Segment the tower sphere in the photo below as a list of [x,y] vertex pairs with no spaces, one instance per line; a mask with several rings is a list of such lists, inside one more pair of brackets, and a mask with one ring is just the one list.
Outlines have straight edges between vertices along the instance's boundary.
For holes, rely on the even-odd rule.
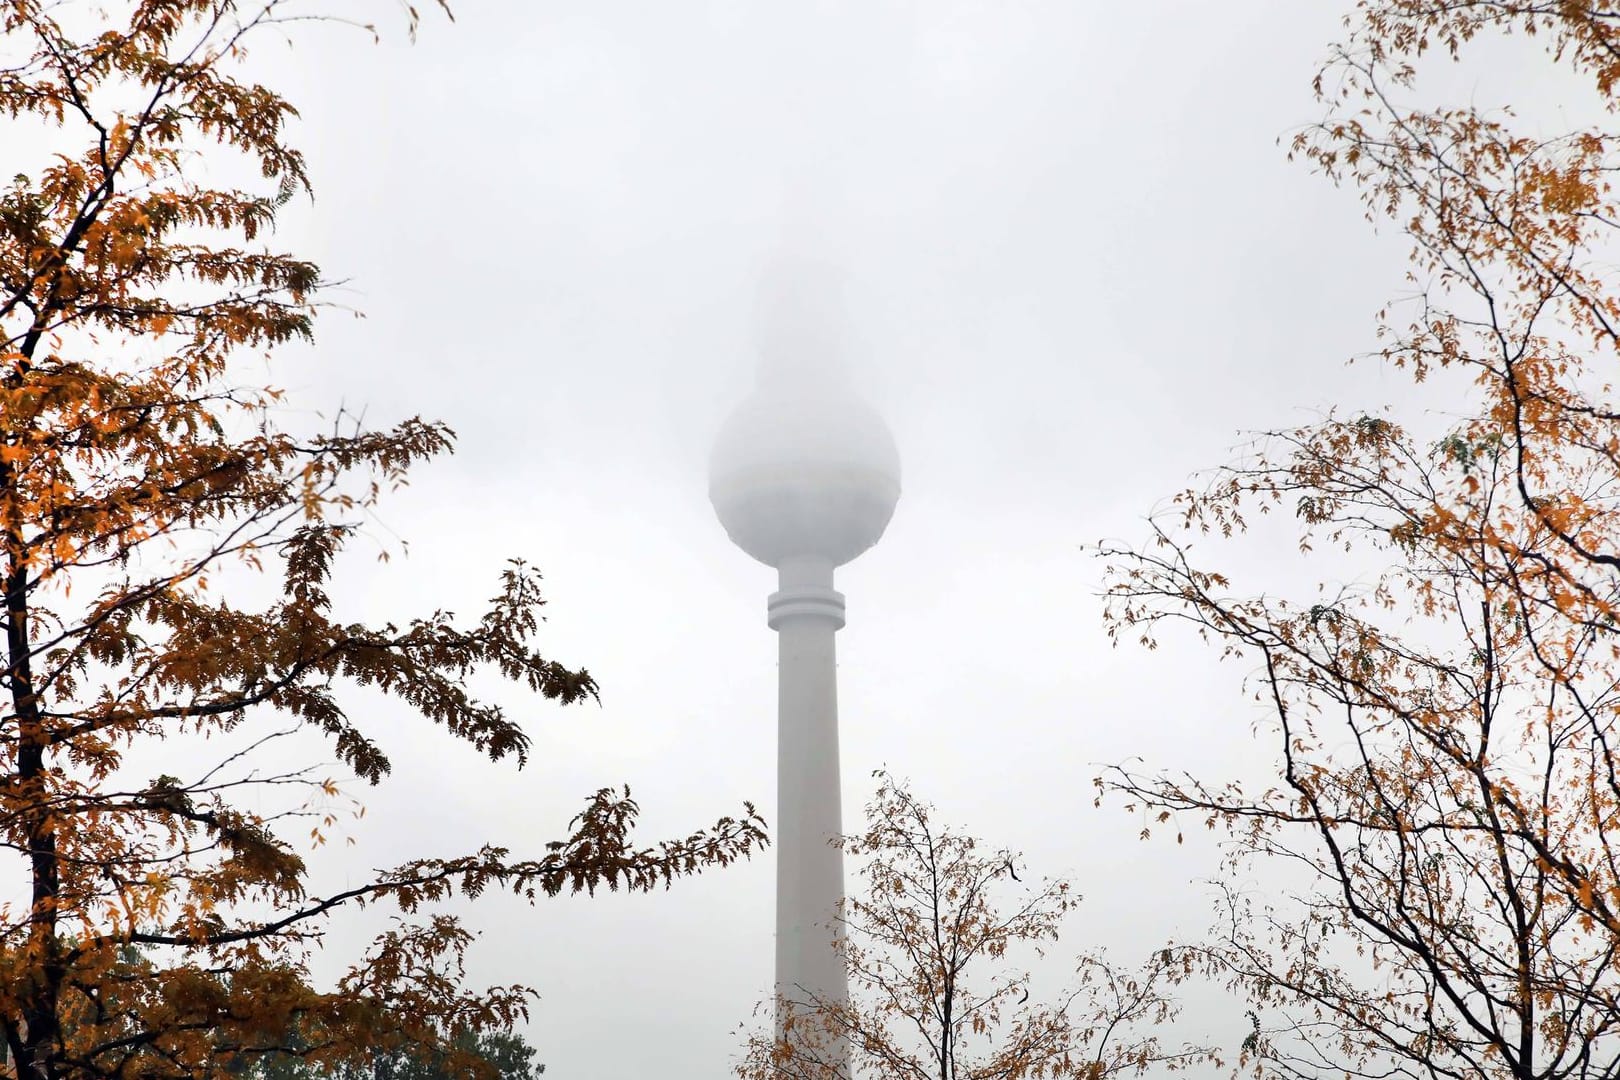
[[774,567],[802,558],[825,560],[836,566],[849,562],[877,542],[892,517],[900,492],[900,463],[893,437],[881,417],[837,380],[765,379],[723,426],[712,452],[710,472],[710,501],[731,540],[758,561]]

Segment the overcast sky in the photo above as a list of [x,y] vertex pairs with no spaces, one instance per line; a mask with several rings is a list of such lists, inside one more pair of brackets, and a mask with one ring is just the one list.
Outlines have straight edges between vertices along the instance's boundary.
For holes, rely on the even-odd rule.
[[[1116,807],[1091,808],[1096,766],[1131,756],[1216,777],[1243,768],[1257,711],[1241,692],[1242,666],[1221,666],[1189,640],[1151,653],[1107,646],[1089,542],[1144,536],[1143,517],[1199,470],[1225,461],[1243,429],[1293,424],[1337,400],[1356,406],[1403,396],[1403,377],[1343,361],[1372,347],[1374,311],[1401,288],[1402,244],[1367,227],[1356,199],[1287,161],[1279,142],[1320,114],[1309,84],[1348,2],[1009,0],[697,0],[459,0],[456,25],[429,17],[415,46],[387,24],[380,47],[356,33],[308,28],[262,55],[299,106],[317,199],[296,209],[281,238],[348,283],[335,297],[368,317],[328,316],[313,352],[285,355],[275,375],[310,412],[348,405],[380,424],[420,412],[458,430],[460,448],[382,506],[375,534],[410,540],[410,558],[377,568],[362,553],[338,591],[370,619],[480,607],[508,556],[538,563],[550,584],[546,648],[601,680],[603,705],[558,710],[501,692],[532,724],[537,753],[523,773],[490,765],[397,708],[379,714],[396,773],[366,800],[348,857],[367,867],[494,842],[539,850],[595,787],[628,782],[645,809],[646,839],[688,832],[751,799],[774,814],[775,642],[764,621],[773,575],[730,546],[707,505],[705,463],[712,434],[749,387],[755,279],[783,248],[839,264],[847,275],[847,364],[896,432],[905,490],[887,537],[838,576],[850,619],[839,640],[846,823],[857,823],[873,769],[885,764],[972,833],[1025,851],[1035,873],[1071,875],[1087,898],[1068,944],[1106,943],[1133,960],[1173,932],[1207,925],[1209,849],[1136,841],[1138,825]],[[554,1076],[599,1079],[724,1076],[753,1003],[770,991],[773,877],[770,856],[651,896],[480,904],[475,979],[531,982],[542,994],[530,1034]],[[1188,1030],[1236,1042],[1244,1034],[1199,1002]],[[360,922],[333,924],[338,953],[358,946]]]

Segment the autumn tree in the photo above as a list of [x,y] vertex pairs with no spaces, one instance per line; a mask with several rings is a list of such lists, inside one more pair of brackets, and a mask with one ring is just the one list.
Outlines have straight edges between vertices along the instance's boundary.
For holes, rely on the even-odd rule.
[[[345,888],[316,881],[298,851],[334,789],[308,762],[333,756],[360,781],[376,784],[390,771],[382,720],[413,713],[494,760],[523,764],[531,745],[522,717],[468,690],[468,677],[490,671],[530,696],[564,705],[594,698],[593,678],[538,651],[539,575],[520,561],[502,571],[486,612],[468,621],[441,610],[401,624],[372,624],[335,604],[329,585],[365,512],[415,465],[451,449],[452,432],[420,418],[376,431],[345,417],[324,431],[285,430],[277,392],[245,380],[238,361],[311,336],[324,278],[317,267],[275,245],[277,213],[309,185],[305,161],[288,136],[293,104],[248,76],[247,52],[260,38],[282,39],[324,12],[293,0],[5,0],[0,5],[0,102],[8,179],[0,193],[0,691],[0,834],[14,875],[0,894],[0,1033],[19,1079],[215,1076],[290,1051],[315,1067],[361,1066],[380,1054],[426,1054],[458,1075],[490,1073],[465,1039],[519,1021],[530,997],[523,987],[465,988],[460,965],[472,933],[439,902],[501,888],[529,897],[605,887],[645,890],[751,852],[763,839],[753,811],[682,839],[645,847],[631,839],[637,808],[626,792],[596,792],[560,840],[528,854],[492,845],[388,868]],[[391,906],[398,917],[332,985],[316,986],[308,964],[335,912],[362,904]],[[163,746],[168,765],[158,776],[135,774],[127,758]],[[320,1033],[313,1043],[288,1045],[290,1031]],[[409,587],[427,597],[433,582],[415,574]]]
[[1003,1080],[1074,1077],[1096,1080],[1191,1063],[1204,1055],[1191,1047],[1169,1048],[1158,1029],[1176,1015],[1176,1006],[1164,993],[1166,968],[1157,960],[1134,972],[1117,967],[1098,951],[1079,956],[1075,984],[1053,1001],[1032,1001],[1032,978],[1015,963],[1039,955],[1056,941],[1066,916],[1081,899],[1066,880],[1024,881],[1021,856],[936,824],[935,810],[883,772],[862,833],[841,838],[841,846],[860,866],[861,887],[846,899],[840,918],[842,951],[850,983],[849,1002],[815,999],[786,1013],[789,1031],[753,1034],[736,1074],[744,1080]]
[[[1316,86],[1329,116],[1296,139],[1293,150],[1333,180],[1361,190],[1370,219],[1389,221],[1409,238],[1412,297],[1380,315],[1381,361],[1453,392],[1454,420],[1437,432],[1429,415],[1343,413],[1256,440],[1251,454],[1175,501],[1147,547],[1107,546],[1111,629],[1153,643],[1166,623],[1185,621],[1252,667],[1272,754],[1267,784],[1113,771],[1102,783],[1169,821],[1203,820],[1233,837],[1216,935],[1184,954],[1250,996],[1256,1025],[1245,1047],[1263,1071],[1289,1076],[1611,1077],[1620,1058],[1620,775],[1616,769],[1620,681],[1620,416],[1611,391],[1620,315],[1612,268],[1620,210],[1609,182],[1616,162],[1620,8],[1601,2],[1362,0]],[[1281,531],[1336,582],[1291,599],[1271,582],[1238,583],[1204,560],[1207,535],[1220,545]],[[1490,100],[1473,63],[1499,68],[1514,41],[1518,58],[1542,65],[1539,85],[1566,93],[1551,109]],[[1469,103],[1444,100],[1460,69]],[[1265,875],[1279,885],[1267,894],[1242,886]]]

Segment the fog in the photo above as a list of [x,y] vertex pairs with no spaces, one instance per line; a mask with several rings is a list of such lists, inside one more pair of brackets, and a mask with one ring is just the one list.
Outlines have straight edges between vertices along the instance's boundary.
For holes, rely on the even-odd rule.
[[[904,466],[904,495],[882,542],[838,573],[850,621],[838,640],[846,822],[857,822],[874,768],[891,768],[955,825],[1025,853],[1034,873],[1071,876],[1087,899],[1066,943],[1105,944],[1127,961],[1207,922],[1214,851],[1202,837],[1142,844],[1129,814],[1091,804],[1098,765],[1129,758],[1218,778],[1254,769],[1246,674],[1187,639],[1153,652],[1108,646],[1096,594],[1102,571],[1082,545],[1145,535],[1144,517],[1199,470],[1227,461],[1243,430],[1292,424],[1333,403],[1366,408],[1410,394],[1402,375],[1344,361],[1373,347],[1374,312],[1401,289],[1403,245],[1368,228],[1356,199],[1285,159],[1287,138],[1320,114],[1309,81],[1339,27],[1340,5],[1179,1],[1142,5],[1016,0],[660,4],[644,0],[455,3],[457,23],[428,18],[416,45],[384,20],[381,44],[342,29],[304,27],[258,56],[298,104],[317,200],[299,205],[279,237],[344,282],[320,327],[316,346],[271,365],[305,419],[346,406],[378,424],[421,413],[457,429],[460,449],[384,502],[372,527],[379,546],[409,541],[408,559],[345,564],[338,599],[378,621],[440,608],[476,612],[509,556],[541,566],[550,588],[545,648],[600,680],[603,704],[562,710],[494,686],[536,739],[528,768],[492,767],[400,708],[376,706],[395,769],[331,860],[333,873],[495,843],[539,849],[596,787],[628,783],[645,810],[644,837],[679,836],[751,801],[774,813],[775,644],[763,618],[774,575],[728,543],[705,493],[709,446],[757,375],[835,363],[889,422]],[[551,1077],[725,1076],[754,1003],[771,989],[772,876],[770,854],[653,895],[478,903],[474,981],[532,983],[541,993],[529,1033]],[[1187,1036],[1236,1044],[1246,1029],[1230,1002],[1193,992]],[[1231,568],[1255,592],[1308,579],[1262,549]],[[369,924],[356,918],[332,926],[333,964],[359,947]]]

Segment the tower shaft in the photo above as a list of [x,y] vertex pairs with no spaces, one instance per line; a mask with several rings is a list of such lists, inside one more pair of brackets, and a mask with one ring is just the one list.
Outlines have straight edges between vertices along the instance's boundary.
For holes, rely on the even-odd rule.
[[[776,975],[779,1035],[796,1004],[841,1009],[848,1001],[847,978],[836,940],[840,933],[835,922],[844,891],[843,852],[834,842],[842,833],[836,677],[835,632],[844,625],[844,597],[833,588],[833,566],[829,559],[794,559],[779,566],[780,588],[769,600],[769,623],[779,638]],[[848,1062],[847,1041],[815,1028],[784,1034],[795,1044],[825,1061]]]

